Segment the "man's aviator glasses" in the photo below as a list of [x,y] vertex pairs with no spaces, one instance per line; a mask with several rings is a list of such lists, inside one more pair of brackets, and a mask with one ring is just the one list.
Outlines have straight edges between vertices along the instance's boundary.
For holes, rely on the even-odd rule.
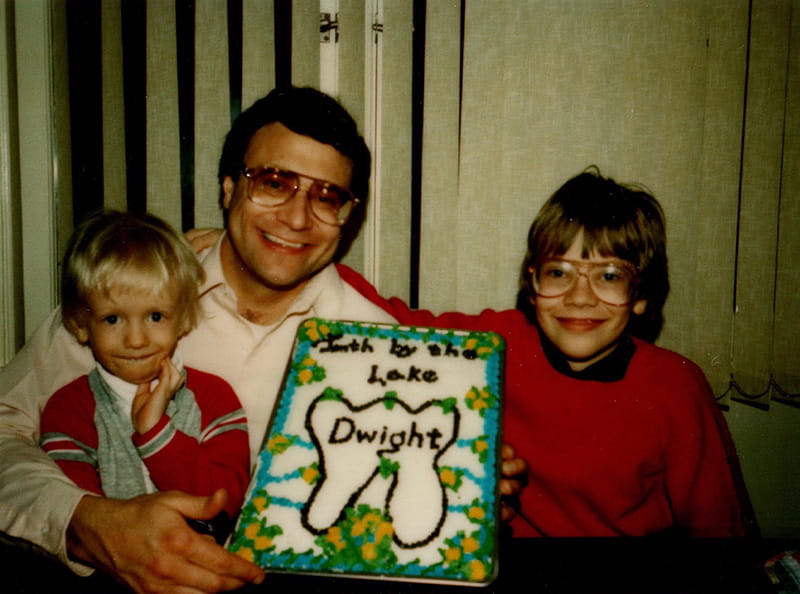
[[625,261],[588,262],[559,259],[548,259],[532,272],[533,287],[537,295],[544,297],[558,297],[564,295],[574,287],[580,275],[586,277],[592,290],[599,300],[611,305],[625,305],[630,301],[638,280],[635,268]]
[[296,172],[267,166],[262,168],[246,168],[241,171],[248,180],[248,197],[255,204],[266,207],[276,207],[288,202],[301,189],[301,181],[307,181],[311,183],[304,189],[313,215],[323,223],[340,226],[347,222],[358,200],[349,190],[323,180],[300,174]]

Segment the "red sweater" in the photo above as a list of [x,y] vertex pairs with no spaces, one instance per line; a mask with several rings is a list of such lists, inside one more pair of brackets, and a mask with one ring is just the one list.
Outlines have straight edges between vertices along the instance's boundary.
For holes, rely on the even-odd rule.
[[[219,377],[186,367],[186,387],[192,391],[201,415],[199,438],[193,437],[172,428],[166,413],[151,430],[142,435],[134,434],[130,438],[137,448],[158,450],[142,459],[153,482],[160,491],[175,489],[196,495],[209,495],[219,488],[225,488],[229,494],[225,510],[231,518],[237,516],[249,481],[249,444],[244,411],[232,388]],[[98,434],[95,423],[96,400],[89,386],[88,375],[84,375],[58,390],[47,402],[41,418],[41,433],[45,439],[42,445],[69,478],[79,486],[100,495],[104,495],[94,453],[98,446]],[[156,449],[151,446],[166,438],[166,442]],[[64,438],[54,438],[48,434],[64,434]]]
[[576,379],[557,372],[544,354],[538,332],[518,310],[498,312],[487,310],[476,316],[454,313],[435,316],[429,312],[411,310],[399,299],[384,300],[359,274],[340,266],[339,273],[359,291],[405,324],[493,331],[506,338],[506,366],[503,437],[529,465],[528,484],[521,497],[521,514],[512,523],[515,536],[593,537],[652,534],[676,528],[698,537],[743,536],[746,527],[754,524],[730,433],[700,367],[678,354],[634,339],[635,351],[622,380],[607,382]]

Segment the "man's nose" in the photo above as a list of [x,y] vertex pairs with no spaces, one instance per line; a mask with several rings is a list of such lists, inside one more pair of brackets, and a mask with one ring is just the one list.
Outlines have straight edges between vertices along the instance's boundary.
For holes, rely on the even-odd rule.
[[279,218],[288,226],[292,229],[299,230],[305,229],[311,226],[313,215],[311,211],[311,206],[308,195],[308,189],[298,188],[292,197],[287,202],[280,206]]

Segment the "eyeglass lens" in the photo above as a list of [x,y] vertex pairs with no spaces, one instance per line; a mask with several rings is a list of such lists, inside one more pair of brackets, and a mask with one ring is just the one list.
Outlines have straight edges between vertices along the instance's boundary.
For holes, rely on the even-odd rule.
[[563,260],[548,260],[535,270],[533,277],[534,288],[537,294],[546,297],[553,297],[563,295],[575,285],[579,276],[586,276],[592,289],[599,299],[610,304],[621,305],[626,304],[630,299],[635,280],[635,274],[627,267],[614,262],[604,263],[583,263],[577,264]]
[[[245,174],[249,180],[249,194],[252,201],[263,206],[278,206],[291,199],[300,187],[300,175],[292,171],[269,168],[257,170],[246,170]],[[353,203],[351,195],[348,191],[335,185],[314,179],[306,192],[313,213],[322,221],[331,224],[340,225],[345,223],[352,209]]]

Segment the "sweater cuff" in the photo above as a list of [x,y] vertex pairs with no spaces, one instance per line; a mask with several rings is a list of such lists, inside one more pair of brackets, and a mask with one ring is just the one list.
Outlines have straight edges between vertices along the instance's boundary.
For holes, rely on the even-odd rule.
[[171,441],[175,435],[176,429],[168,415],[164,414],[154,426],[148,431],[143,434],[134,433],[132,437],[132,441],[142,459],[145,459],[155,454]]

